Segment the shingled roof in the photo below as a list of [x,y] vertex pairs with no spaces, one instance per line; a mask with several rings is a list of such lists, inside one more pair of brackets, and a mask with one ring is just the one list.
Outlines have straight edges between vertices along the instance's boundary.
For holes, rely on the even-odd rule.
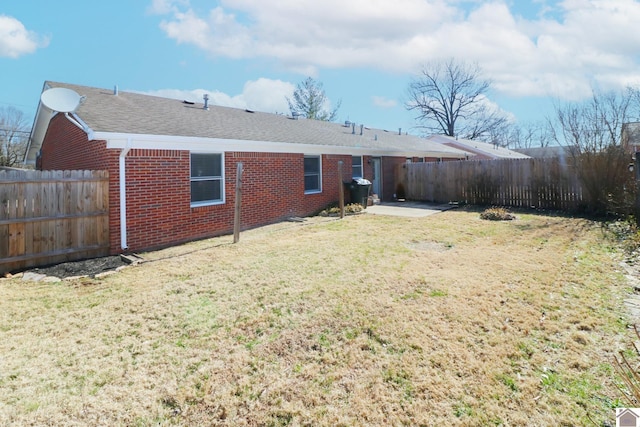
[[518,159],[531,158],[528,155],[495,145],[474,140],[460,139],[443,135],[433,135],[428,138],[429,141],[441,144],[447,146],[467,151],[476,155],[485,157],[491,159]]
[[[147,138],[154,136],[170,137],[179,144],[180,138],[210,139],[212,143],[222,140],[241,142],[246,141],[279,144],[282,152],[282,144],[290,144],[291,152],[303,152],[306,146],[326,146],[326,154],[360,154],[383,155],[454,158],[468,158],[469,153],[429,141],[423,138],[364,126],[294,118],[289,116],[211,105],[205,110],[202,103],[194,103],[137,93],[120,91],[116,94],[114,90],[54,82],[46,82],[43,90],[60,87],[72,89],[85,99],[74,113],[86,127],[89,138],[106,139],[105,135],[143,136]],[[35,159],[45,133],[35,127],[48,125],[48,120],[36,120],[27,158]],[[40,104],[38,115],[47,113],[47,108]]]

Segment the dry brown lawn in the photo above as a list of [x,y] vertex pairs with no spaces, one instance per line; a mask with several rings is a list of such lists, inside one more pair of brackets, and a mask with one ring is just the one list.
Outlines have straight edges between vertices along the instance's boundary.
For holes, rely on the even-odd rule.
[[620,253],[606,240],[600,226],[587,220],[521,213],[514,222],[481,221],[478,212],[459,210],[419,219],[358,215],[341,220],[316,218],[303,223],[283,223],[242,233],[240,244],[232,245],[230,236],[207,240],[142,255],[150,261],[101,280],[83,279],[50,284],[0,279],[0,425],[112,426],[199,425],[242,426],[536,425],[586,425],[613,422],[615,405],[619,404],[611,363],[613,354],[628,343],[627,317],[622,300],[629,288],[619,268]]

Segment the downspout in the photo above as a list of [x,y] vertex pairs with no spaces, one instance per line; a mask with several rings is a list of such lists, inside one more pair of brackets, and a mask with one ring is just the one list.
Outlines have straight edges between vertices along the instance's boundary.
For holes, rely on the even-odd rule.
[[127,230],[126,199],[126,174],[125,159],[131,148],[131,138],[127,138],[126,148],[122,149],[119,156],[119,179],[120,201],[120,222],[121,244],[121,250],[128,250],[127,237]]

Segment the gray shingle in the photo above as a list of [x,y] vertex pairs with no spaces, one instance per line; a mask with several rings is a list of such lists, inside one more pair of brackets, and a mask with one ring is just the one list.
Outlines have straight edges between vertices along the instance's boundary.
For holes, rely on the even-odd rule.
[[86,98],[75,113],[95,132],[193,137],[322,145],[338,147],[370,148],[392,152],[415,152],[425,156],[465,158],[466,152],[411,135],[404,135],[379,129],[363,128],[361,136],[359,123],[353,135],[351,127],[344,124],[303,119],[295,120],[288,116],[259,112],[250,112],[241,109],[210,105],[209,111],[204,110],[202,104],[188,104],[178,100],[136,93],[119,91],[118,96],[111,90],[48,81],[47,86],[70,88]]

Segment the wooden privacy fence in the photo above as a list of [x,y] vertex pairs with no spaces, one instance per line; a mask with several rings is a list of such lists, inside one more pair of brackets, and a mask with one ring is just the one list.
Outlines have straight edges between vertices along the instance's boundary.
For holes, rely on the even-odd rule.
[[581,209],[589,203],[588,196],[582,185],[574,168],[561,159],[507,159],[499,160],[459,161],[432,163],[415,163],[403,165],[398,169],[399,181],[403,183],[407,199],[442,203],[453,202],[464,202],[472,204],[520,207],[533,207],[547,209],[572,211]]
[[30,267],[86,258],[109,255],[108,177],[107,171],[11,171],[0,171],[0,274]]

